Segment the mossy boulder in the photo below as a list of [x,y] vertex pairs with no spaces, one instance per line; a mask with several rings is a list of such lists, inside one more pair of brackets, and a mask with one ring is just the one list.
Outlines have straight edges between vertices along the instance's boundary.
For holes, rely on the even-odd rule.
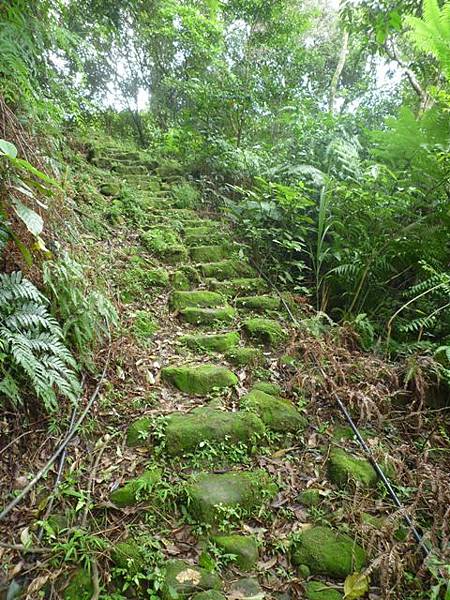
[[153,269],[146,269],[145,272],[144,279],[145,283],[149,286],[166,287],[169,285],[169,275],[166,269],[162,268],[155,268]]
[[337,590],[331,587],[322,581],[309,581],[305,586],[305,591],[307,600],[343,600],[343,595]]
[[120,194],[121,189],[119,184],[114,183],[110,182],[112,183],[106,183],[101,185],[99,189],[100,193],[105,196],[116,196]]
[[272,296],[264,295],[258,296],[243,296],[236,299],[236,307],[242,308],[258,312],[273,311],[278,310],[280,306],[280,299]]
[[68,585],[63,592],[63,596],[64,600],[91,600],[94,593],[94,587],[91,576],[85,569],[78,569],[71,577]]
[[190,247],[189,253],[191,258],[193,262],[199,263],[218,262],[226,258],[229,254],[229,250],[227,246],[215,244],[216,245],[210,245],[194,246]]
[[226,412],[209,408],[199,408],[188,414],[174,414],[169,416],[165,434],[167,451],[171,456],[194,452],[202,442],[235,444],[239,442],[249,445],[254,441],[256,436],[264,432],[264,423],[255,415],[251,415],[241,412]]
[[182,560],[175,559],[169,561],[166,565],[164,583],[162,589],[162,598],[165,600],[175,600],[189,597],[194,593],[207,590],[222,590],[222,583],[220,579],[217,575],[197,566],[193,565]]
[[231,350],[226,353],[226,359],[234,365],[239,366],[243,366],[254,365],[258,364],[262,362],[264,358],[262,351],[258,348],[246,347],[238,347]]
[[209,278],[204,281],[210,289],[217,291],[227,296],[234,297],[244,293],[248,293],[262,291],[264,291],[268,288],[266,283],[262,278],[242,277],[238,277],[224,281],[220,281],[214,278]]
[[357,486],[366,488],[375,486],[378,478],[374,468],[368,460],[363,458],[355,457],[343,449],[339,448],[332,448],[329,454],[327,465],[327,473],[330,480],[340,488],[344,488],[349,484],[353,484]]
[[364,550],[351,537],[337,532],[327,527],[319,526],[307,529],[293,542],[292,551],[292,560],[295,565],[307,565],[312,574],[328,576],[339,579],[343,579],[353,572],[361,570],[367,560]]
[[270,395],[277,397],[281,396],[282,390],[280,386],[270,382],[260,381],[253,384],[252,390],[258,390]]
[[294,432],[305,429],[307,422],[305,418],[301,415],[292,402],[286,399],[278,398],[265,393],[260,390],[253,389],[241,399],[242,406],[248,410],[255,412],[262,420],[269,429],[280,432]]
[[245,320],[244,324],[244,329],[250,337],[262,343],[269,344],[273,346],[277,346],[284,342],[287,337],[286,333],[278,322],[270,319],[258,318],[253,318]]
[[186,227],[184,233],[184,240],[186,245],[191,247],[205,245],[215,243],[221,243],[223,240],[223,234],[216,225],[208,224],[206,225],[191,227]]
[[173,310],[181,310],[190,307],[208,307],[206,308],[216,307],[224,304],[224,297],[220,294],[212,291],[200,290],[196,290],[192,291],[177,291],[172,293],[170,299],[170,305]]
[[181,337],[180,341],[191,348],[209,351],[225,352],[237,346],[240,340],[240,335],[236,332],[226,332],[228,333],[204,335],[186,335]]
[[321,499],[320,490],[311,488],[303,491],[297,496],[297,502],[303,505],[308,507],[312,507],[316,506],[321,503]]
[[224,553],[234,555],[235,557],[234,561],[241,570],[245,571],[253,569],[257,562],[259,557],[258,543],[255,536],[231,535],[219,536],[214,536],[213,541]]
[[130,539],[129,541],[121,542],[114,546],[111,551],[111,557],[116,566],[127,571],[127,573],[133,576],[141,572],[145,571],[145,566],[146,560],[143,554],[141,545],[137,542]]
[[144,446],[148,437],[149,431],[154,420],[150,417],[142,417],[134,422],[128,427],[127,432],[126,439],[126,443],[128,447]]
[[191,599],[192,600],[226,600],[226,597],[220,592],[216,590],[210,590],[203,592],[199,592],[193,595]]
[[131,480],[122,486],[113,491],[110,495],[110,501],[119,507],[124,507],[134,505],[138,503],[149,496],[156,485],[160,482],[162,475],[161,469],[148,469],[139,477]]
[[231,323],[235,318],[235,310],[229,306],[222,307],[212,308],[194,307],[190,307],[180,310],[180,317],[185,321],[192,324],[201,325],[212,325],[215,323]]
[[221,474],[201,474],[195,478],[193,482],[188,488],[188,495],[189,499],[188,508],[193,517],[199,522],[213,525],[219,523],[223,515],[223,508],[229,508],[241,510],[243,515],[249,515],[259,508],[267,500],[271,499],[277,493],[277,487],[263,470],[252,472],[229,472]]
[[161,374],[162,378],[176,387],[181,391],[193,395],[206,395],[215,390],[235,386],[238,382],[238,377],[225,367],[210,365],[201,365],[199,366],[191,366],[167,367],[162,369]]
[[241,276],[243,277],[247,276],[250,277],[255,273],[251,266],[238,260],[231,259],[217,262],[209,262],[200,265],[200,270],[203,275],[208,278],[214,278],[220,281],[226,280]]

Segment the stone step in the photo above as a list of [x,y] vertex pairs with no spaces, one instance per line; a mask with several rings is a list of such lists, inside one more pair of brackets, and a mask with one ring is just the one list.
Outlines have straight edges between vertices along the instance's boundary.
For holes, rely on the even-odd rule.
[[223,389],[234,386],[238,383],[238,379],[236,375],[228,369],[222,366],[208,365],[203,364],[198,366],[188,366],[188,365],[164,367],[161,371],[161,378],[173,385],[181,391],[193,395],[207,395],[215,390]]
[[205,290],[195,290],[193,291],[176,291],[171,294],[169,302],[170,308],[173,310],[181,310],[190,307],[197,307],[210,308],[224,305],[225,301],[223,296],[219,293]]
[[250,310],[257,312],[275,311],[280,308],[281,302],[279,298],[268,295],[261,295],[257,296],[242,296],[237,298],[235,302],[237,307]]
[[164,579],[161,591],[161,596],[163,600],[178,600],[197,597],[203,598],[202,594],[207,594],[210,600],[215,600],[216,595],[211,596],[211,592],[216,592],[221,597],[220,591],[223,586],[222,581],[218,575],[200,567],[179,559],[172,559],[166,563],[164,571]]
[[354,456],[343,449],[338,447],[335,447],[330,450],[327,462],[327,475],[331,482],[335,484],[340,488],[345,488],[352,485],[362,488],[367,488],[374,487],[378,481],[378,477],[376,472],[370,461],[364,458]]
[[222,231],[217,228],[205,227],[197,227],[195,228],[186,228],[184,232],[184,243],[188,246],[199,246],[214,243],[218,243],[223,242],[226,237]]
[[260,348],[246,347],[237,347],[226,352],[225,357],[229,362],[236,366],[247,366],[251,365],[255,366],[262,363],[264,360],[264,354]]
[[253,278],[241,277],[239,278],[235,278],[223,281],[219,281],[214,278],[206,278],[204,281],[208,288],[219,292],[230,297],[235,297],[241,294],[247,294],[253,292],[263,292],[267,290],[267,283],[261,278]]
[[305,430],[307,424],[307,420],[297,409],[291,401],[270,395],[258,389],[254,389],[241,398],[241,407],[256,413],[270,430],[283,433],[292,433]]
[[213,278],[219,281],[230,280],[237,277],[252,277],[255,273],[253,268],[247,263],[233,259],[216,262],[212,262],[200,264],[199,267],[200,271],[204,277]]
[[222,260],[227,258],[231,255],[232,251],[229,246],[225,245],[206,245],[202,246],[191,246],[189,249],[189,253],[192,261],[196,263],[210,263],[222,261]]
[[254,413],[242,411],[238,412],[229,412],[203,407],[195,410],[188,414],[176,413],[169,415],[165,432],[166,446],[168,453],[172,456],[195,452],[205,441],[215,445],[219,443],[236,444],[240,442],[248,446],[252,445],[265,429],[264,425],[260,418]]
[[256,537],[251,535],[246,536],[233,534],[235,535],[223,535],[213,536],[212,540],[219,549],[226,554],[234,556],[233,560],[240,570],[245,571],[253,570],[259,558],[259,552],[258,543]]
[[192,516],[200,523],[216,526],[221,524],[224,517],[224,509],[233,509],[238,511],[244,519],[249,517],[257,511],[277,493],[277,486],[264,470],[250,472],[232,471],[223,474],[205,473],[193,477],[192,483],[188,487],[187,493],[189,498],[188,509]]
[[193,349],[198,349],[206,351],[210,351],[225,352],[237,346],[240,340],[240,334],[237,332],[228,332],[226,333],[199,335],[185,335],[180,337],[179,341],[184,344]]
[[175,265],[187,260],[187,250],[181,242],[179,237],[175,231],[165,228],[154,228],[146,231],[141,234],[141,240],[145,248],[160,259],[166,264]]
[[244,321],[243,327],[248,336],[262,343],[274,346],[280,346],[287,338],[287,334],[278,322],[274,320],[262,318],[252,318]]
[[155,486],[160,482],[162,475],[161,469],[149,469],[142,474],[141,476],[131,480],[122,486],[111,492],[110,497],[111,502],[120,507],[130,506],[136,504],[147,497]]
[[229,323],[233,322],[236,316],[236,311],[230,306],[224,306],[222,307],[212,308],[190,307],[180,310],[179,315],[183,320],[191,324],[198,325],[212,325],[215,323]]

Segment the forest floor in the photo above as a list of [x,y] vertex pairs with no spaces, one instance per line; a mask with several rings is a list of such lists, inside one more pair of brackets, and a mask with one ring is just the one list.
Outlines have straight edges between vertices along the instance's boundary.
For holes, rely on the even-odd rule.
[[[96,403],[68,450],[59,487],[54,488],[58,463],[1,525],[3,543],[0,548],[4,582],[0,598],[12,598],[13,583],[25,598],[103,599],[118,600],[122,598],[279,599],[339,600],[363,597],[407,599],[432,598],[431,585],[443,594],[448,560],[450,495],[448,413],[444,407],[425,408],[420,369],[410,386],[403,385],[406,365],[392,364],[360,350],[355,334],[317,314],[304,298],[277,292],[251,265],[225,216],[211,211],[204,202],[188,207],[179,175],[158,169],[149,177],[147,164],[134,154],[105,147],[95,168],[79,159],[82,173],[72,189],[79,215],[69,229],[71,247],[79,247],[92,262],[90,269],[109,281],[121,320],[109,344],[98,352],[97,365],[105,371]],[[68,419],[34,422],[15,443],[2,449],[2,486],[9,500],[46,461]],[[406,509],[396,509],[337,406],[336,393],[353,414],[372,453],[391,480]],[[432,560],[426,561],[402,518],[406,512],[414,519],[432,551]],[[96,378],[86,377],[86,401],[97,386]],[[21,423],[17,416],[4,420],[11,433]],[[89,181],[101,191],[85,201]]]

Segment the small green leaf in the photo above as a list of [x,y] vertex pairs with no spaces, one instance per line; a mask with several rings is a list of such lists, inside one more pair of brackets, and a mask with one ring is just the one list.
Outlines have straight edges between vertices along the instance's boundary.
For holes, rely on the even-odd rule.
[[27,228],[34,236],[39,236],[42,232],[44,223],[42,217],[37,213],[21,202],[17,199],[13,197],[12,202],[13,208],[17,215],[23,222]]
[[14,144],[2,139],[0,139],[0,155],[4,155],[8,157],[9,158],[15,159],[17,156],[17,149]]
[[369,580],[367,576],[361,573],[354,573],[348,576],[347,577],[344,583],[344,600],[356,600],[363,597],[367,593],[369,589]]

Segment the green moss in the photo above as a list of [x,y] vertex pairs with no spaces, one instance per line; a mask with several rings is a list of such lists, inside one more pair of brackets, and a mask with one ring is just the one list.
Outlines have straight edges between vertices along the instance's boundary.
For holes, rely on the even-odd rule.
[[252,310],[259,312],[272,311],[279,309],[280,305],[280,299],[278,298],[266,295],[262,295],[258,296],[244,296],[236,299],[236,307]]
[[124,542],[120,542],[113,547],[111,553],[111,557],[116,566],[127,571],[127,573],[132,576],[145,571],[145,558],[143,554],[141,545],[134,541],[128,541]]
[[179,341],[194,349],[200,349],[208,351],[213,351],[224,352],[237,346],[240,340],[240,335],[236,332],[227,332],[229,333],[205,335],[186,335],[181,337]]
[[184,233],[184,241],[187,246],[199,246],[214,243],[220,243],[223,239],[223,233],[218,230],[217,226],[206,225],[198,227],[186,227]]
[[262,351],[258,348],[246,347],[239,347],[231,350],[226,353],[226,359],[234,365],[239,366],[255,365],[262,362],[264,358]]
[[192,600],[226,600],[226,597],[220,592],[216,590],[210,590],[203,592],[199,592],[193,595],[191,599]]
[[99,189],[100,193],[105,196],[116,196],[120,194],[121,189],[119,184],[114,183],[110,182],[112,183],[106,183],[101,185]]
[[273,497],[277,491],[277,487],[263,470],[254,472],[230,472],[219,474],[200,474],[188,488],[189,501],[188,506],[190,512],[197,521],[208,524],[214,524],[220,522],[226,509],[239,509],[249,515],[261,507],[265,500]]
[[200,265],[201,272],[205,277],[214,278],[220,281],[240,276],[244,277],[246,276],[251,277],[254,273],[254,271],[250,265],[234,259],[230,259],[217,262],[211,262]]
[[188,290],[192,287],[188,277],[182,271],[178,270],[173,273],[171,279],[171,284],[174,289],[179,290]]
[[179,310],[190,307],[207,307],[207,308],[219,306],[224,304],[224,299],[222,295],[216,292],[201,290],[196,290],[194,291],[176,291],[171,294],[170,305],[172,310]]
[[177,208],[181,208],[194,209],[198,207],[200,200],[200,194],[197,189],[187,182],[184,182],[177,185],[171,186],[172,201],[172,205]]
[[351,483],[361,487],[371,487],[377,484],[377,475],[372,465],[368,460],[354,457],[344,450],[340,448],[334,448],[330,451],[327,463],[327,471],[329,479],[338,486],[342,488]]
[[307,565],[310,569],[312,574],[321,575],[344,579],[348,575],[356,571],[360,571],[366,561],[365,551],[348,536],[339,533],[327,527],[313,527],[305,530],[293,543],[292,550],[292,559],[295,565]]
[[169,282],[169,276],[166,270],[161,268],[153,269],[146,267],[144,262],[137,257],[132,257],[130,260],[134,267],[128,269],[122,274],[119,282],[121,295],[124,301],[127,302],[142,298],[143,291],[151,291],[156,288],[167,287]]
[[288,400],[275,397],[258,390],[253,389],[241,399],[242,404],[245,408],[254,412],[259,416],[270,430],[282,432],[294,432],[302,430],[306,427],[307,423],[306,419],[299,413],[293,403]]
[[242,570],[251,570],[257,563],[259,556],[258,546],[256,538],[252,536],[232,535],[225,536],[214,536],[213,541],[224,553],[234,555],[237,566]]
[[156,332],[159,328],[158,324],[154,321],[151,315],[145,311],[137,311],[134,316],[133,325],[133,333],[135,337],[143,341],[147,341],[153,337]]
[[154,487],[161,479],[162,474],[160,469],[150,469],[144,472],[141,476],[128,482],[124,485],[111,492],[110,499],[116,506],[121,507],[130,506],[136,504],[149,495]]
[[64,590],[63,595],[64,600],[90,600],[94,592],[94,588],[90,574],[85,569],[78,569],[71,578],[69,584]]
[[308,507],[312,507],[316,506],[321,503],[321,498],[320,491],[316,489],[311,489],[311,488],[303,491],[299,494],[296,501],[303,505]]
[[180,311],[180,316],[188,323],[200,325],[209,325],[220,322],[229,323],[233,321],[235,317],[235,311],[232,307],[226,306],[219,308],[212,308],[192,307],[186,308]]
[[164,584],[162,590],[162,598],[166,600],[175,600],[188,597],[197,592],[204,590],[218,590],[222,589],[222,583],[219,577],[215,574],[209,572],[204,569],[181,560],[171,560],[166,564]]
[[266,291],[267,285],[263,279],[259,278],[248,278],[244,277],[242,278],[234,278],[227,281],[219,281],[216,279],[212,278],[205,280],[209,288],[219,292],[227,296],[233,297],[243,293],[249,293],[251,292]]
[[286,333],[279,324],[279,323],[273,320],[261,318],[254,318],[248,319],[244,322],[244,328],[249,336],[263,343],[266,343],[274,346],[278,346],[285,341],[287,337]]
[[276,384],[263,381],[261,381],[254,384],[252,388],[254,390],[258,390],[270,395],[277,397],[282,394],[282,390],[280,386]]
[[186,393],[194,395],[206,395],[214,390],[235,386],[238,382],[238,378],[230,371],[224,367],[209,365],[193,366],[167,367],[161,370],[161,374],[162,378],[172,384],[180,390]]
[[205,245],[201,246],[194,246],[189,249],[191,259],[195,262],[200,263],[216,262],[220,261],[225,258],[229,255],[229,251],[227,247],[223,245]]
[[153,228],[141,234],[141,239],[146,249],[153,253],[166,263],[171,264],[177,264],[187,259],[187,250],[181,243],[180,239],[175,231],[165,228]]
[[152,417],[144,417],[134,422],[128,427],[127,431],[126,442],[127,446],[131,447],[142,446],[146,444],[146,440],[148,436],[149,431],[153,421]]
[[187,414],[174,414],[169,416],[166,431],[166,446],[170,455],[176,455],[194,452],[202,442],[226,442],[230,444],[241,442],[249,445],[254,441],[256,436],[262,434],[265,428],[261,420],[256,416],[238,412],[226,412],[209,408],[199,408]]
[[307,600],[343,600],[342,594],[325,583],[321,581],[310,581],[305,585],[305,589],[306,595]]

